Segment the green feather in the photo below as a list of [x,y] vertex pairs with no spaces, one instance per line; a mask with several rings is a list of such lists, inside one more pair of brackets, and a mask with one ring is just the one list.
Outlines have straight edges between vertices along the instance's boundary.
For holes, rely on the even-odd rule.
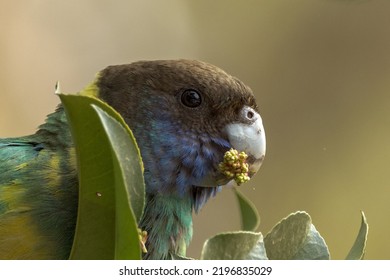
[[[148,253],[143,257],[146,259],[169,259],[170,257],[169,253],[173,253],[185,256],[187,247],[192,239],[192,201],[190,197],[184,197],[172,194],[171,196],[158,194],[149,194],[146,198],[146,205],[149,206],[145,208],[144,217],[141,223],[147,226],[141,229],[147,231],[148,234],[146,246]],[[154,244],[151,246],[148,244]]]
[[60,106],[56,112],[48,116],[46,123],[41,126],[36,134],[24,137],[0,139],[0,254],[0,259],[66,259],[71,249],[77,212],[77,200],[78,190],[77,175],[74,151],[64,111]]

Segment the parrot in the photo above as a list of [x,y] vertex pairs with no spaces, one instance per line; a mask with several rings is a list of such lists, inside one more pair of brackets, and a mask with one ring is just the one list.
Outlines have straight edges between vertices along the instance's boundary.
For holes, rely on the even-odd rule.
[[[252,90],[240,80],[214,65],[199,60],[183,59],[167,60],[142,60],[127,64],[109,66],[98,72],[93,82],[76,94],[94,96],[111,106],[121,115],[133,133],[139,147],[144,167],[145,195],[145,209],[138,226],[142,230],[147,232],[146,249],[142,259],[169,260],[172,254],[183,254],[193,237],[192,217],[194,213],[198,213],[208,200],[216,195],[224,185],[230,184],[232,180],[223,175],[218,167],[226,151],[233,148],[246,153],[250,178],[258,171],[265,157],[266,146],[263,122]],[[28,136],[0,139],[0,259],[68,259],[72,247],[77,219],[78,199],[78,175],[76,154],[65,110],[61,103],[37,129],[36,133]]]

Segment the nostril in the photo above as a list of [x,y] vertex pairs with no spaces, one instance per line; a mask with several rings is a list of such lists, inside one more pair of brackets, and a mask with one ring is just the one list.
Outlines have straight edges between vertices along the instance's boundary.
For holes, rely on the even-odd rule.
[[259,115],[256,111],[256,110],[248,106],[244,106],[241,110],[239,114],[240,114],[239,117],[241,121],[241,122],[249,124],[253,123],[259,119],[259,118],[261,119]]
[[254,113],[252,111],[248,111],[247,113],[247,117],[248,119],[252,119],[254,117]]

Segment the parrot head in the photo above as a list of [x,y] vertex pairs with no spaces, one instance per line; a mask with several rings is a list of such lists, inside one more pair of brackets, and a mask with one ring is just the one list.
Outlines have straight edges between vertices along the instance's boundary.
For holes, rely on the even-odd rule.
[[142,61],[126,65],[111,66],[102,71],[98,83],[100,97],[119,111],[135,134],[145,165],[145,173],[148,189],[160,192],[171,191],[173,187],[180,193],[186,193],[190,187],[217,187],[223,185],[231,181],[218,170],[218,163],[222,161],[224,153],[231,148],[244,152],[248,155],[249,173],[250,178],[258,171],[264,158],[266,149],[265,133],[258,107],[251,89],[239,80],[213,65],[193,60],[163,60],[161,61]]
[[95,83],[98,89],[98,97],[105,101],[120,113],[133,132],[140,149],[144,166],[144,176],[146,188],[146,207],[140,227],[148,232],[148,246],[152,249],[148,258],[165,258],[167,251],[177,252],[183,240],[187,246],[192,236],[192,211],[198,212],[208,199],[216,194],[220,187],[232,181],[217,168],[224,158],[224,154],[232,148],[246,153],[249,170],[248,177],[253,176],[259,169],[264,159],[266,148],[265,132],[259,110],[251,89],[239,80],[213,65],[195,60],[160,60],[158,61],[142,61],[124,65],[110,66],[100,72]]

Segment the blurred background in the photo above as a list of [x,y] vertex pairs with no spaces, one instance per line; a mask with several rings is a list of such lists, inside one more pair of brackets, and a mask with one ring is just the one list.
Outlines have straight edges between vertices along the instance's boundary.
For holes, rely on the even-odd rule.
[[[314,224],[327,242],[333,259],[344,259],[356,237],[360,224],[360,210],[365,211],[370,227],[366,259],[390,259],[390,244],[387,240],[390,235],[390,170],[390,1],[316,0],[256,0],[250,1],[208,0],[124,1],[91,0],[79,1],[26,0],[24,1],[0,1],[0,137],[18,136],[33,133],[60,101],[53,93],[55,82],[60,79],[63,92],[77,92],[92,80],[96,72],[108,65],[127,63],[138,60],[182,58],[200,59],[219,66],[247,83],[255,92],[267,132],[267,156],[262,168],[253,180],[240,189],[253,200],[261,215],[260,231],[266,234],[280,219],[297,210],[305,210],[311,215]],[[237,204],[231,190],[225,189],[203,209],[194,221],[194,238],[188,254],[198,259],[205,239],[219,232],[236,230],[240,228]]]

